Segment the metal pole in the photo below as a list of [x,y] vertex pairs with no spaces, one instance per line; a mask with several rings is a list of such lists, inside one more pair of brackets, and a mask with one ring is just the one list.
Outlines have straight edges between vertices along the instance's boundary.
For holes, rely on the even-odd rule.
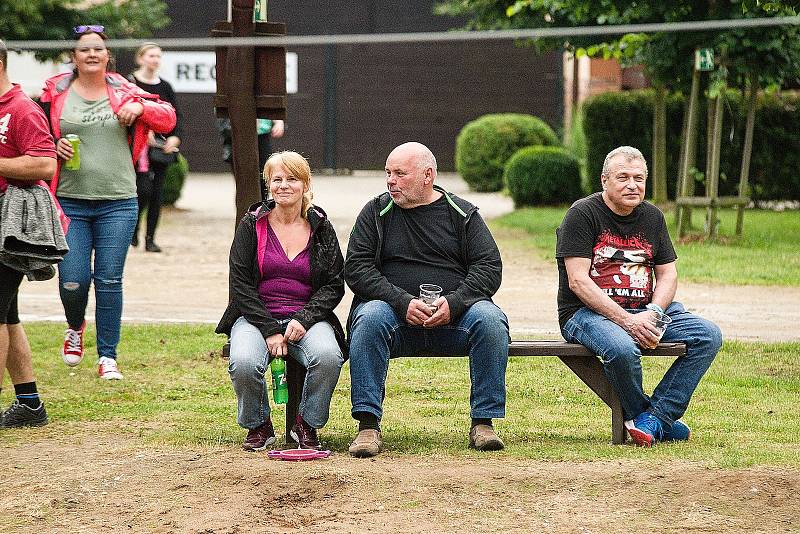
[[325,53],[325,68],[324,73],[325,79],[324,102],[324,140],[323,159],[324,167],[328,169],[336,169],[337,165],[337,83],[338,76],[337,69],[337,49],[336,45],[327,45]]

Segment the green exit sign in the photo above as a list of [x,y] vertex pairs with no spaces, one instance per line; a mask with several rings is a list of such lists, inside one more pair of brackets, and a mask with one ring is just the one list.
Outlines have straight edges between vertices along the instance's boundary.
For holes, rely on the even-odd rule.
[[695,51],[695,64],[694,69],[700,71],[710,71],[714,69],[714,58],[713,49],[709,48],[702,48]]

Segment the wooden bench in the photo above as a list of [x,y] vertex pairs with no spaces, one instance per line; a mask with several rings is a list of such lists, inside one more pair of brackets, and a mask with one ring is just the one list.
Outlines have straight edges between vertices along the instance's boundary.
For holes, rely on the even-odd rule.
[[[618,397],[604,373],[602,363],[598,357],[582,345],[556,341],[512,341],[509,345],[509,357],[539,357],[544,356],[557,357],[601,399],[611,410],[612,419],[611,428],[612,444],[623,444],[627,441],[621,404]],[[287,379],[289,398],[286,408],[286,440],[291,443],[290,430],[298,411],[305,375],[305,369],[291,358],[287,358]],[[684,343],[660,343],[656,349],[643,349],[643,356],[685,357],[686,349]],[[223,357],[227,357],[229,350],[229,342],[223,348]]]

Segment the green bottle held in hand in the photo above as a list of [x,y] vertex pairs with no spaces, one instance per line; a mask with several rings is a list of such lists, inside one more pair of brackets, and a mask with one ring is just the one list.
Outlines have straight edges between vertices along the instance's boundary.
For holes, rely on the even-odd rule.
[[79,170],[81,165],[80,152],[80,145],[81,141],[79,136],[75,134],[68,134],[64,137],[70,142],[73,150],[73,156],[68,160],[64,163],[64,167],[69,170]]
[[277,404],[286,404],[288,400],[288,387],[286,379],[286,367],[285,360],[281,358],[274,358],[271,363],[270,366],[273,379],[273,392],[274,402]]

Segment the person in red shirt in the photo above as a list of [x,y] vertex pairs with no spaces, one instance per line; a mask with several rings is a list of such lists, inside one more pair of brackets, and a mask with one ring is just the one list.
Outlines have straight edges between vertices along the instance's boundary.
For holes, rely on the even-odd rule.
[[[0,40],[0,195],[5,194],[9,182],[19,186],[50,179],[56,171],[56,155],[54,143],[45,116],[40,107],[24,94],[19,85],[10,83],[7,72],[7,50],[4,43]],[[0,263],[0,387],[2,383],[4,371],[7,367],[15,388],[16,399],[12,405],[0,414],[0,428],[11,428],[25,426],[40,426],[48,423],[47,413],[38,393],[32,367],[31,349],[18,315],[17,294],[24,274]]]

